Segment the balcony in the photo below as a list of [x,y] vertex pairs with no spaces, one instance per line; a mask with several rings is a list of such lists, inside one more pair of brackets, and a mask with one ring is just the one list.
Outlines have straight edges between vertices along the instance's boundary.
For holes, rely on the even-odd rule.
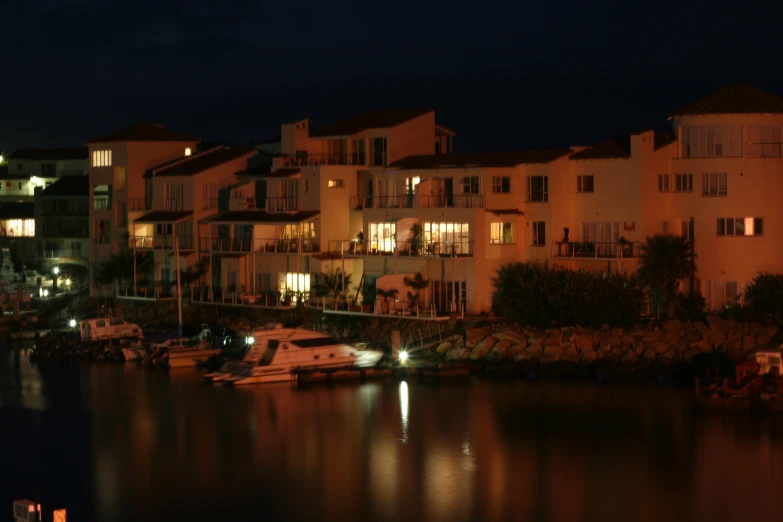
[[146,198],[129,198],[128,201],[127,211],[146,211],[151,210],[151,201]]
[[397,196],[366,196],[362,197],[352,196],[350,199],[350,208],[357,210],[376,208],[384,209],[389,208],[414,208],[414,204],[415,198],[413,194],[408,194]]
[[294,238],[290,239],[272,238],[265,239],[261,238],[250,239],[230,238],[201,238],[200,243],[200,251],[218,253],[238,253],[301,254],[318,253],[320,249],[320,241],[316,239],[308,239]]
[[86,228],[60,228],[51,230],[47,226],[42,233],[42,237],[47,238],[89,238],[89,230]]
[[423,195],[419,196],[419,208],[484,208],[484,196],[480,194],[461,194],[457,195]]
[[19,253],[19,257],[23,259],[48,259],[71,258],[87,258],[87,250],[56,249],[44,250],[21,250]]
[[552,245],[552,257],[563,259],[596,259],[601,260],[631,258],[639,258],[641,242],[629,242],[622,244],[615,242],[554,242]]
[[355,240],[338,240],[329,242],[329,251],[349,257],[379,256],[408,257],[466,258],[474,256],[474,241],[445,242],[422,242],[418,245],[414,245],[412,241],[384,241],[378,244],[373,244],[369,242],[360,243]]
[[316,166],[325,165],[367,166],[368,155],[361,153],[352,153],[350,154],[306,154],[284,155],[280,155],[280,167],[287,167]]
[[[129,247],[134,249],[145,250],[175,250],[175,245],[174,236],[132,236],[129,240]],[[193,237],[180,237],[178,248],[181,250],[193,250]]]
[[44,204],[42,212],[42,216],[74,216],[87,217],[89,214],[89,205],[86,203],[80,203],[70,202],[66,204],[50,205]]
[[96,210],[107,210],[111,209],[111,202],[107,199],[106,198],[100,199],[97,198],[93,200],[93,209]]
[[265,204],[266,212],[271,213],[275,213],[294,212],[298,211],[298,199],[291,197],[268,197]]

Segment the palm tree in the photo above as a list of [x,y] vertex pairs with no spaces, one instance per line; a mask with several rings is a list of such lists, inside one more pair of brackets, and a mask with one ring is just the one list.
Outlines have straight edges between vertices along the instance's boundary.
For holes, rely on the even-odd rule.
[[404,276],[403,281],[404,285],[412,289],[414,292],[407,292],[409,303],[411,309],[417,309],[421,291],[429,287],[429,280],[423,277],[421,273],[417,272],[413,277]]
[[[337,303],[337,297],[343,293],[343,274],[339,268],[331,272],[321,274],[317,283],[312,288],[313,294],[317,297],[331,297],[334,302]],[[347,292],[351,285],[352,274],[345,274],[344,279],[344,287]]]
[[379,287],[376,291],[377,296],[383,299],[384,307],[386,311],[382,313],[389,313],[389,309],[388,302],[391,299],[396,299],[399,292],[397,288],[392,288],[385,290]]
[[[97,266],[97,282],[106,285],[115,281],[126,282],[132,282],[134,275],[134,252],[129,249],[124,249],[119,252],[111,255],[105,260]],[[152,269],[154,263],[153,256],[147,252],[136,252],[135,257],[137,279],[145,279],[146,274]]]
[[666,295],[668,308],[668,319],[675,319],[675,300],[678,282],[684,279],[693,277],[696,271],[695,260],[695,254],[691,241],[685,237],[667,234],[648,237],[640,249],[640,267],[638,272],[640,279],[652,288],[659,290]]

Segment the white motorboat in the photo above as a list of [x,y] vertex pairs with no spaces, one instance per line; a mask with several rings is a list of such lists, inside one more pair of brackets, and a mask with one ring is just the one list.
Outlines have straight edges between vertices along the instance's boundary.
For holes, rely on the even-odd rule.
[[109,340],[125,338],[143,338],[143,331],[137,324],[128,323],[121,318],[96,318],[79,321],[81,341],[92,341]]
[[206,375],[205,379],[214,382],[223,382],[233,385],[288,381],[296,378],[295,370],[352,367],[371,367],[376,365],[384,354],[379,351],[361,349],[339,342],[320,332],[299,328],[284,328],[279,324],[262,329],[256,330],[247,340],[250,347],[243,361],[225,363],[220,370]]

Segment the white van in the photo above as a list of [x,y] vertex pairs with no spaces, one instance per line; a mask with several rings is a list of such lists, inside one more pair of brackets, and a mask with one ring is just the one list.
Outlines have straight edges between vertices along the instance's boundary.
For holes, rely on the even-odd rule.
[[113,339],[134,337],[139,339],[143,337],[142,329],[136,324],[128,323],[120,318],[113,318],[111,319],[103,318],[80,320],[80,333],[82,341],[92,341]]

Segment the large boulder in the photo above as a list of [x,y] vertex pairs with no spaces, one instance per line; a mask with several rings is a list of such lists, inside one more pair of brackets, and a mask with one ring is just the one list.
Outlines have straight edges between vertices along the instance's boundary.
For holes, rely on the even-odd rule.
[[646,349],[643,355],[644,359],[651,360],[655,359],[658,354],[658,353],[655,349],[651,348],[650,349]]
[[592,351],[593,345],[591,338],[586,335],[582,333],[579,333],[574,336],[573,343],[579,351],[583,351],[588,350]]
[[578,356],[577,351],[575,347],[572,343],[565,343],[561,345],[562,351],[560,354],[560,359],[572,362],[578,362]]
[[581,351],[578,357],[579,363],[583,365],[587,365],[591,364],[598,358],[598,354],[593,351]]
[[441,355],[446,353],[453,348],[451,341],[443,341],[438,345],[436,349],[436,353]]
[[517,352],[514,356],[514,360],[516,361],[532,359],[536,360],[540,359],[543,355],[543,347],[539,344],[533,344],[524,349]]
[[656,353],[661,354],[666,352],[670,349],[671,345],[670,343],[662,341],[661,341],[654,343],[653,347]]
[[554,355],[558,356],[561,354],[562,350],[560,346],[561,345],[546,345],[544,348],[544,355],[551,356],[549,355]]
[[510,359],[514,357],[515,355],[523,350],[527,347],[526,343],[517,343],[519,344],[515,344],[508,348],[506,355],[506,358]]
[[683,333],[683,325],[680,321],[675,319],[667,322],[663,327],[666,332],[670,332]]
[[486,355],[486,360],[492,362],[498,362],[504,360],[507,354],[508,349],[512,346],[512,340],[501,340],[495,344],[492,348]]
[[643,343],[652,343],[660,340],[664,337],[665,333],[662,331],[657,329],[656,330],[648,331],[642,338]]
[[691,343],[689,347],[689,351],[692,350],[697,350],[697,353],[704,352],[712,352],[712,345],[707,341],[696,341],[698,342]]
[[467,328],[466,343],[466,347],[471,348],[475,347],[478,344],[484,339],[490,336],[491,332],[489,330],[480,328]]
[[453,349],[446,353],[445,359],[448,361],[464,360],[468,359],[471,353],[470,349],[466,347],[462,348],[457,348]]
[[496,340],[501,341],[509,341],[513,344],[521,343],[527,341],[527,336],[522,332],[520,332],[511,328],[505,328],[501,330],[494,333],[493,336]]
[[721,318],[715,315],[708,315],[705,320],[710,329],[718,329],[722,327],[723,321]]
[[545,340],[544,345],[548,346],[551,345],[560,345],[562,338],[562,333],[558,330],[547,330],[547,336]]
[[470,360],[476,360],[483,359],[496,343],[495,339],[492,337],[488,337],[483,340],[474,346],[470,354]]
[[620,360],[621,360],[623,364],[633,364],[637,362],[638,361],[638,357],[635,352],[631,351],[629,351],[624,355],[622,356]]

